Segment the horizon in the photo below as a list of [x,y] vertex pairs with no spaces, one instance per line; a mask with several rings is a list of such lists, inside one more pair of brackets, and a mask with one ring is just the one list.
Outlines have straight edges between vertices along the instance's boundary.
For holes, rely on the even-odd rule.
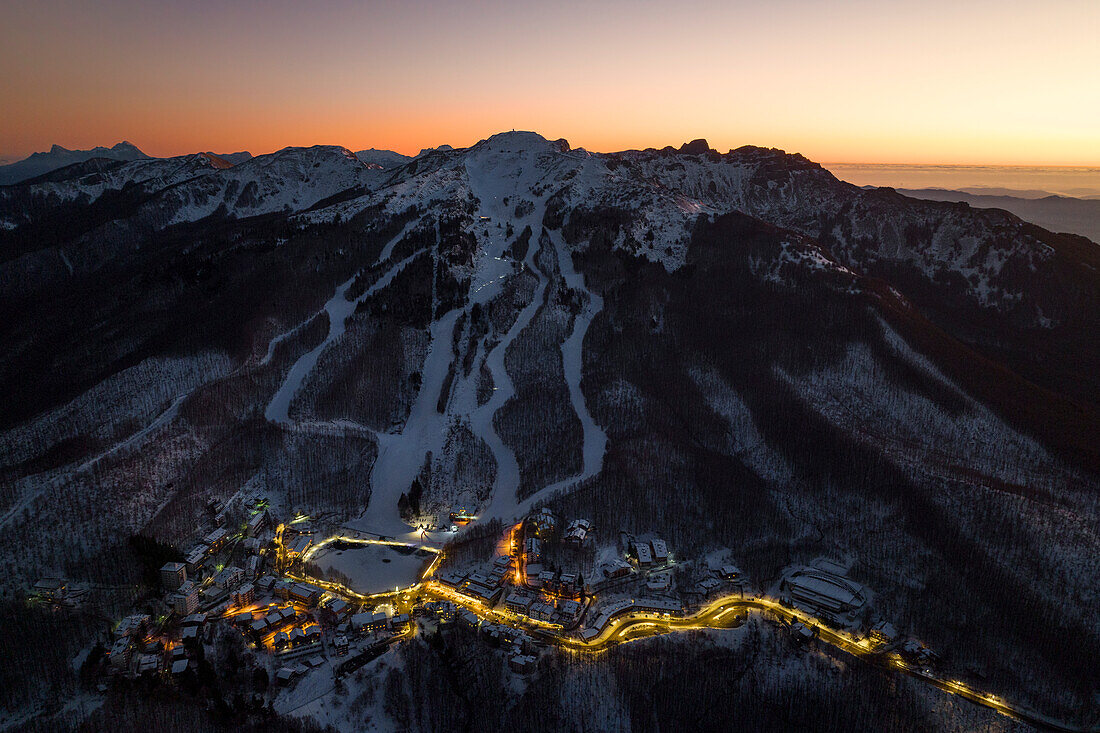
[[602,151],[655,147],[705,136],[717,150],[753,143],[801,153],[814,161],[963,165],[1100,166],[1100,94],[1093,78],[1100,51],[1091,34],[1100,23],[1100,4],[1081,0],[1019,2],[1010,14],[992,0],[961,4],[938,0],[887,5],[858,0],[825,6],[805,0],[783,0],[766,7],[744,1],[689,0],[672,10],[655,4],[637,5],[618,0],[547,7],[487,0],[458,6],[427,0],[394,7],[334,0],[315,5],[198,2],[183,5],[114,0],[90,6],[68,0],[9,5],[0,35],[0,60],[10,71],[0,97],[7,114],[0,131],[0,156],[20,159],[63,139],[65,147],[87,149],[124,130],[158,157],[202,150],[263,151],[335,140],[353,149],[373,147],[411,154],[426,146],[471,144],[487,129],[553,130],[576,146]]
[[[8,164],[21,161],[35,154],[48,153],[54,145],[69,151],[79,151],[97,148],[109,149],[122,144],[130,144],[151,158],[165,158],[200,153],[224,155],[246,152],[255,157],[272,154],[284,149],[320,146],[339,146],[354,152],[373,150],[381,152],[393,152],[413,158],[420,152],[448,145],[457,150],[465,149],[495,135],[513,131],[522,132],[517,130],[503,130],[475,140],[465,145],[452,145],[446,142],[410,148],[411,152],[374,145],[347,145],[336,142],[318,142],[299,145],[285,145],[257,152],[248,146],[232,149],[218,149],[213,146],[200,146],[193,149],[163,153],[152,151],[142,144],[134,141],[134,136],[118,138],[113,142],[80,145],[52,142],[41,148],[24,153],[0,153],[0,164]],[[731,151],[743,146],[779,149],[788,154],[799,154],[824,167],[834,166],[887,168],[892,167],[950,168],[1041,169],[1093,170],[1100,172],[1100,164],[1016,163],[929,161],[925,162],[893,160],[882,161],[838,160],[816,159],[798,150],[788,150],[775,146],[756,143],[746,143],[729,147]],[[596,154],[612,154],[636,150],[674,148],[698,138],[688,138],[678,142],[601,150],[575,143],[568,137],[543,135],[536,130],[525,130],[535,133],[548,140],[565,139],[573,149],[581,148]],[[716,146],[704,135],[712,149],[724,154],[722,146]]]

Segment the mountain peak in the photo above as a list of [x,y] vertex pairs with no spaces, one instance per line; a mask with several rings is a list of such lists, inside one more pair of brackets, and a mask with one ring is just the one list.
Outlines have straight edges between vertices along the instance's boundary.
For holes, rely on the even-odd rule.
[[706,138],[699,138],[687,143],[685,143],[680,147],[678,152],[682,154],[706,154],[712,151]]

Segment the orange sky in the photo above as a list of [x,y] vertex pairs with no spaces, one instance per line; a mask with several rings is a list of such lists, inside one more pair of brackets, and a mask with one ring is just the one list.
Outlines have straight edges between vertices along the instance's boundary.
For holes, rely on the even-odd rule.
[[409,153],[444,143],[462,147],[501,129],[532,129],[597,151],[664,145],[704,136],[720,151],[750,143],[798,151],[818,161],[1100,165],[1100,1],[870,0],[723,2],[620,0],[536,4],[522,0],[472,3],[412,0],[403,3],[337,2],[218,2],[3,0],[0,31],[0,157],[17,158],[55,143],[82,148],[129,139],[151,155],[170,155],[200,150],[269,152],[284,146],[334,142],[355,149],[378,147]]

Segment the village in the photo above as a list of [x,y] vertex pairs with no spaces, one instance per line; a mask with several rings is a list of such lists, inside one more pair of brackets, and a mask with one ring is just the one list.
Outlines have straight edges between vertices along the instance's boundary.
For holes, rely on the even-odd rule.
[[[501,662],[514,675],[535,673],[540,657],[556,648],[596,653],[616,644],[680,630],[736,628],[753,612],[784,630],[794,647],[820,640],[831,653],[857,657],[919,677],[982,704],[996,706],[1001,702],[934,671],[938,656],[916,640],[902,638],[888,621],[874,617],[870,591],[848,577],[845,565],[820,557],[807,565],[789,567],[765,593],[753,588],[724,550],[698,559],[680,558],[662,537],[616,532],[611,543],[584,517],[561,521],[549,508],[540,508],[501,534],[488,561],[462,563],[448,559],[448,543],[376,536],[340,528],[332,535],[302,513],[277,523],[263,499],[248,506],[245,519],[232,525],[213,506],[211,525],[180,558],[159,567],[159,592],[113,626],[98,668],[106,684],[112,679],[184,681],[202,660],[215,657],[219,643],[243,643],[271,683],[267,702],[277,701],[315,673],[335,681],[365,666],[395,643],[423,634],[470,633],[501,655]],[[365,593],[357,579],[321,566],[323,559],[375,548],[395,551],[416,565],[405,584]],[[31,596],[44,603],[65,604],[82,591],[60,579],[44,579],[35,585]],[[453,541],[475,516],[451,510],[437,523]],[[366,578],[392,561],[384,556],[378,565],[364,568]]]

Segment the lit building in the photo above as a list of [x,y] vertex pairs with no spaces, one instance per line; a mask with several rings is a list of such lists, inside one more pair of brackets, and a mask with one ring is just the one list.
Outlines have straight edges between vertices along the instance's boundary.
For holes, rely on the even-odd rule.
[[781,588],[793,602],[823,618],[834,622],[853,621],[855,616],[866,604],[865,591],[861,585],[843,576],[823,570],[815,569],[803,569],[793,573],[782,582]]
[[652,549],[654,562],[661,564],[668,562],[668,553],[667,546],[664,540],[658,539],[653,539],[650,544]]

